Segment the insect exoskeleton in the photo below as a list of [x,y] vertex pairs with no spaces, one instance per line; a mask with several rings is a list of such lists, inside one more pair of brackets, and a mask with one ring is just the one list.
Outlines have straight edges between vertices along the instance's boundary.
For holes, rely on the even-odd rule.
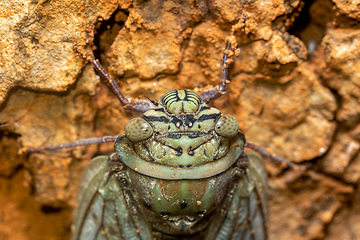
[[127,174],[137,193],[138,200],[141,211],[146,218],[148,222],[154,223],[155,230],[169,234],[190,234],[198,232],[208,226],[209,220],[229,190],[229,185],[236,177],[239,172],[235,164],[243,153],[245,142],[245,137],[239,130],[239,125],[235,118],[229,115],[223,115],[218,109],[208,106],[203,102],[198,94],[190,90],[171,90],[164,94],[157,107],[144,113],[141,117],[135,118],[126,124],[126,133],[118,138],[115,144],[115,151],[120,161],[128,167]]
[[207,105],[208,102],[221,96],[226,92],[228,56],[236,47],[228,42],[225,48],[222,63],[222,78],[220,84],[199,94],[191,90],[169,90],[158,102],[151,100],[141,100],[126,98],[114,81],[94,57],[86,55],[75,45],[74,50],[83,58],[91,61],[100,74],[106,81],[126,109],[141,112],[142,116],[130,120],[125,127],[125,134],[116,136],[107,136],[76,141],[55,146],[27,149],[28,152],[34,152],[106,142],[115,142],[115,152],[110,156],[99,156],[90,161],[83,173],[80,183],[78,198],[79,207],[76,212],[72,238],[76,240],[99,239],[183,239],[246,239],[263,240],[267,238],[266,227],[267,215],[266,192],[266,173],[263,161],[257,154],[244,152],[245,147],[251,148],[279,162],[284,162],[289,166],[294,165],[277,156],[269,154],[265,149],[250,143],[246,143],[244,135],[239,131],[239,124],[235,118]]

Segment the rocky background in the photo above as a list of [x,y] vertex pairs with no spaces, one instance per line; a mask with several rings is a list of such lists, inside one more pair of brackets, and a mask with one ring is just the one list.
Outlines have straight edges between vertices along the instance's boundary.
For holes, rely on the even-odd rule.
[[42,0],[0,1],[0,154],[0,239],[69,239],[78,183],[82,170],[93,156],[112,153],[112,144],[107,144],[32,154],[23,154],[22,150],[27,147],[47,146],[92,137],[124,133],[124,124],[135,115],[122,109],[117,99],[95,73],[91,65],[75,55],[73,45],[87,46],[116,79],[126,97],[159,99],[166,90],[188,88],[199,92],[219,83],[221,58],[226,38],[233,24],[240,23],[246,27],[235,34],[240,51],[230,69],[228,93],[212,104],[220,110],[236,117],[248,141],[262,146],[283,157],[295,162],[314,166],[316,170],[305,172],[294,169],[283,169],[266,160],[269,173],[269,233],[270,239],[338,239],[349,240],[360,239],[360,153],[360,1],[332,0],[275,0],[271,1],[251,0],[195,0],[183,1],[81,0],[46,1]]

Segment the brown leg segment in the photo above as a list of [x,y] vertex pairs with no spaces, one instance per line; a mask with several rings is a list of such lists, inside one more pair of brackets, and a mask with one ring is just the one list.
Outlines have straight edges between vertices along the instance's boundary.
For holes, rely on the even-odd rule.
[[226,90],[226,84],[228,80],[227,81],[228,63],[227,64],[228,56],[228,51],[230,51],[231,45],[230,43],[227,43],[224,52],[224,54],[222,62],[222,80],[220,84],[210,89],[205,91],[201,94],[201,98],[203,102],[207,103],[225,94]]
[[227,78],[228,76],[228,67],[230,63],[231,58],[234,54],[235,48],[236,50],[237,44],[234,35],[231,35],[226,38],[226,44],[222,61],[222,66],[221,64],[222,70],[221,83],[218,85],[208,90],[204,91],[201,95],[201,99],[206,103],[207,103],[221,96],[226,93],[226,84],[230,82]]
[[82,58],[92,62],[95,68],[101,76],[110,86],[110,87],[118,98],[125,109],[140,112],[146,112],[146,111],[154,108],[155,107],[151,101],[147,100],[135,100],[130,98],[126,98],[122,93],[120,89],[116,83],[110,76],[98,61],[92,56],[86,55],[82,52],[79,49],[75,44],[74,49],[74,51]]
[[267,158],[274,160],[274,161],[287,167],[299,170],[309,170],[313,168],[311,166],[301,165],[296,164],[289,161],[281,157],[270,153],[265,149],[252,143],[246,142],[245,145],[246,148],[249,148],[254,150],[262,155]]
[[65,148],[69,148],[79,146],[83,146],[87,145],[104,143],[111,142],[115,142],[116,140],[120,135],[115,135],[117,136],[106,136],[102,137],[85,139],[66,143],[52,146],[48,146],[36,148],[26,148],[22,150],[26,153],[31,153],[44,151],[49,150],[55,150]]

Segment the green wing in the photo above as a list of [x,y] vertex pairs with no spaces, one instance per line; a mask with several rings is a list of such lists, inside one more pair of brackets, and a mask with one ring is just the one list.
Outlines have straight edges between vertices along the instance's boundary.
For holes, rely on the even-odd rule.
[[108,156],[99,156],[92,160],[85,169],[81,180],[78,201],[79,206],[76,213],[72,239],[75,240],[93,240],[112,239],[116,240],[123,239],[152,239],[150,229],[146,223],[139,217],[139,211],[131,194],[130,186],[126,172],[121,172],[112,173],[109,178]]
[[266,180],[267,182],[266,171],[262,159],[259,155],[252,153],[248,153],[248,168],[236,183],[229,192],[227,198],[225,198],[224,204],[209,227],[206,239],[227,240],[233,239],[240,240],[263,240],[267,239],[266,227],[267,217],[266,188]]

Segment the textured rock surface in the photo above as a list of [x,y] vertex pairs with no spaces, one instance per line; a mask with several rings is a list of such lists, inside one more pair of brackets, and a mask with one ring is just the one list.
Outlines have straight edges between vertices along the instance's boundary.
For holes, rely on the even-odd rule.
[[350,2],[346,0],[335,0],[332,2],[334,2],[340,13],[344,14],[350,18],[353,18],[359,20],[360,18],[360,2],[359,0],[355,0]]
[[87,41],[92,40],[95,24],[97,18],[108,18],[110,13],[116,9],[117,5],[115,1],[95,1],[87,3],[79,1],[38,1],[22,0],[20,1],[2,1],[0,5],[2,12],[1,16],[2,22],[0,29],[1,38],[0,43],[1,52],[0,69],[0,75],[2,79],[0,86],[0,102],[4,101],[7,93],[10,89],[18,86],[28,88],[35,90],[50,91],[65,91],[69,86],[75,82],[76,76],[81,72],[82,62],[73,51],[73,47],[74,43],[83,44]]
[[0,239],[69,239],[78,182],[82,170],[93,156],[112,153],[112,144],[107,144],[31,154],[20,154],[23,148],[53,145],[85,138],[123,133],[126,122],[137,114],[125,111],[106,85],[102,83],[90,64],[86,63],[73,52],[73,45],[91,46],[96,56],[117,80],[126,97],[159,99],[167,90],[186,88],[200,91],[219,83],[221,58],[226,38],[233,24],[240,23],[244,25],[243,31],[235,33],[240,50],[230,69],[230,83],[227,94],[212,104],[220,110],[236,117],[248,141],[264,147],[294,162],[311,164],[317,168],[313,171],[305,172],[282,169],[269,163],[269,206],[270,210],[269,233],[270,239],[360,239],[359,221],[360,139],[360,55],[359,4],[355,1],[320,0],[310,1],[287,1],[283,0],[263,1],[204,0],[190,1],[77,1],[22,1],[1,1],[0,52],[0,203],[0,220]]

